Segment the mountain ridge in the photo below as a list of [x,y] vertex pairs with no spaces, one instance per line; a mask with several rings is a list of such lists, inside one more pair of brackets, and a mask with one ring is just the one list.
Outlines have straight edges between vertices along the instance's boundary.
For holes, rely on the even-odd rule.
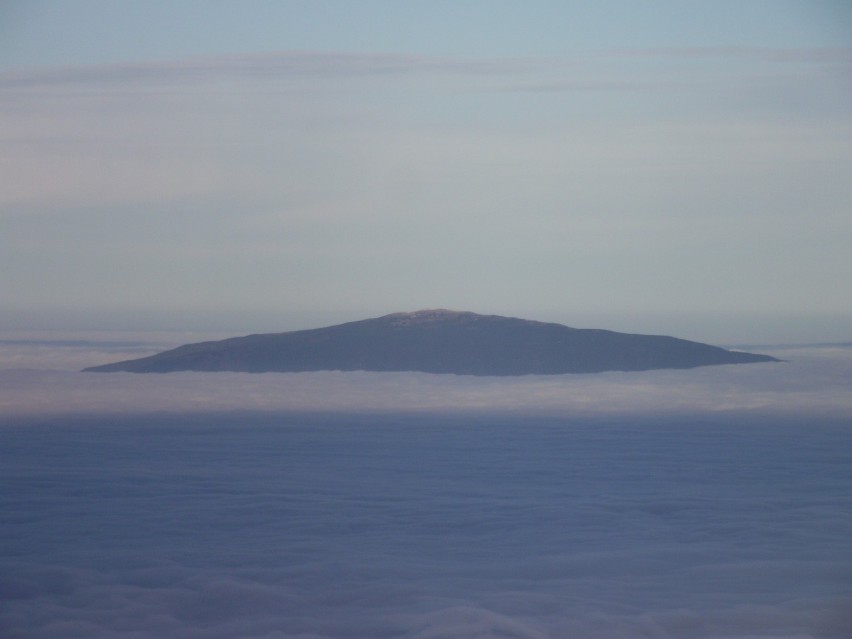
[[769,356],[737,351],[667,336],[622,333],[601,329],[578,329],[555,323],[445,309],[423,309],[418,311],[396,313],[324,327],[278,333],[255,334],[221,340],[188,344],[147,357],[87,368],[85,372],[172,372],[176,371],[297,372],[328,370],[353,371],[411,371],[489,376],[509,376],[533,374],[558,374],[693,368],[698,366],[779,361]]

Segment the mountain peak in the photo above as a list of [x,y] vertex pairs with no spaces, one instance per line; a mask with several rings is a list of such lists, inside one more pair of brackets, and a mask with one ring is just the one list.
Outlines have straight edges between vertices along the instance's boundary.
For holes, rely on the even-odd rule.
[[435,309],[422,309],[411,312],[398,312],[387,315],[380,319],[385,319],[396,325],[424,324],[469,319],[474,319],[482,316],[472,312],[458,311],[441,308]]
[[553,374],[688,368],[711,365],[777,361],[769,356],[730,351],[714,346],[665,336],[633,335],[604,330],[571,328],[559,324],[444,309],[425,309],[341,324],[325,328],[232,338],[227,340],[186,345],[148,357],[86,369],[101,372],[122,371],[141,372],[202,371],[294,372],[330,370],[347,371],[412,371],[491,376],[502,375]]

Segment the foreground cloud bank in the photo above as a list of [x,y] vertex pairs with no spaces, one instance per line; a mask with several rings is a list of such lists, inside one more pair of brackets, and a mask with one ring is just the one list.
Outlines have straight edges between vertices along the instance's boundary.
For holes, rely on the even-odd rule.
[[222,374],[200,373],[94,375],[70,371],[142,344],[0,344],[0,352],[16,365],[59,361],[70,370],[10,369],[0,371],[0,635],[14,639],[495,639],[845,639],[852,634],[852,477],[849,473],[852,353],[848,348],[770,350],[786,363],[726,366],[680,371],[504,378],[388,373]]
[[847,467],[852,448],[847,421],[835,418],[787,419],[737,411],[694,418],[630,417],[599,419],[502,415],[215,414],[53,417],[21,428],[0,428],[0,505],[4,518],[0,551],[0,632],[11,639],[232,639],[494,639],[846,639],[852,630],[849,589],[852,561],[852,482]]

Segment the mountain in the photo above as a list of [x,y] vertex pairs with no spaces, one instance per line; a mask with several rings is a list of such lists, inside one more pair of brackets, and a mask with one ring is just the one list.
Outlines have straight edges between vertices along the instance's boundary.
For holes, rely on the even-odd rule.
[[89,372],[129,371],[137,373],[186,371],[297,372],[330,370],[351,371],[412,371],[489,376],[580,373],[661,369],[682,369],[711,365],[779,361],[769,356],[736,351],[671,337],[619,333],[607,330],[570,328],[559,324],[439,309],[395,314],[322,328],[270,334],[259,334],[216,341],[189,344],[147,357],[87,368]]

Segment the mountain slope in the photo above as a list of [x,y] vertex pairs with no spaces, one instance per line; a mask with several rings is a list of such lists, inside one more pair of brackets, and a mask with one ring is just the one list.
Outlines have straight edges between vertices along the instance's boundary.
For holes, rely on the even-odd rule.
[[740,352],[671,337],[627,334],[604,330],[570,328],[559,324],[439,309],[395,314],[322,328],[271,334],[261,334],[186,345],[148,357],[88,368],[90,372],[240,371],[245,372],[297,372],[326,370],[405,371],[500,376],[534,374],[554,374],[689,368],[710,365],[778,361],[769,356]]

